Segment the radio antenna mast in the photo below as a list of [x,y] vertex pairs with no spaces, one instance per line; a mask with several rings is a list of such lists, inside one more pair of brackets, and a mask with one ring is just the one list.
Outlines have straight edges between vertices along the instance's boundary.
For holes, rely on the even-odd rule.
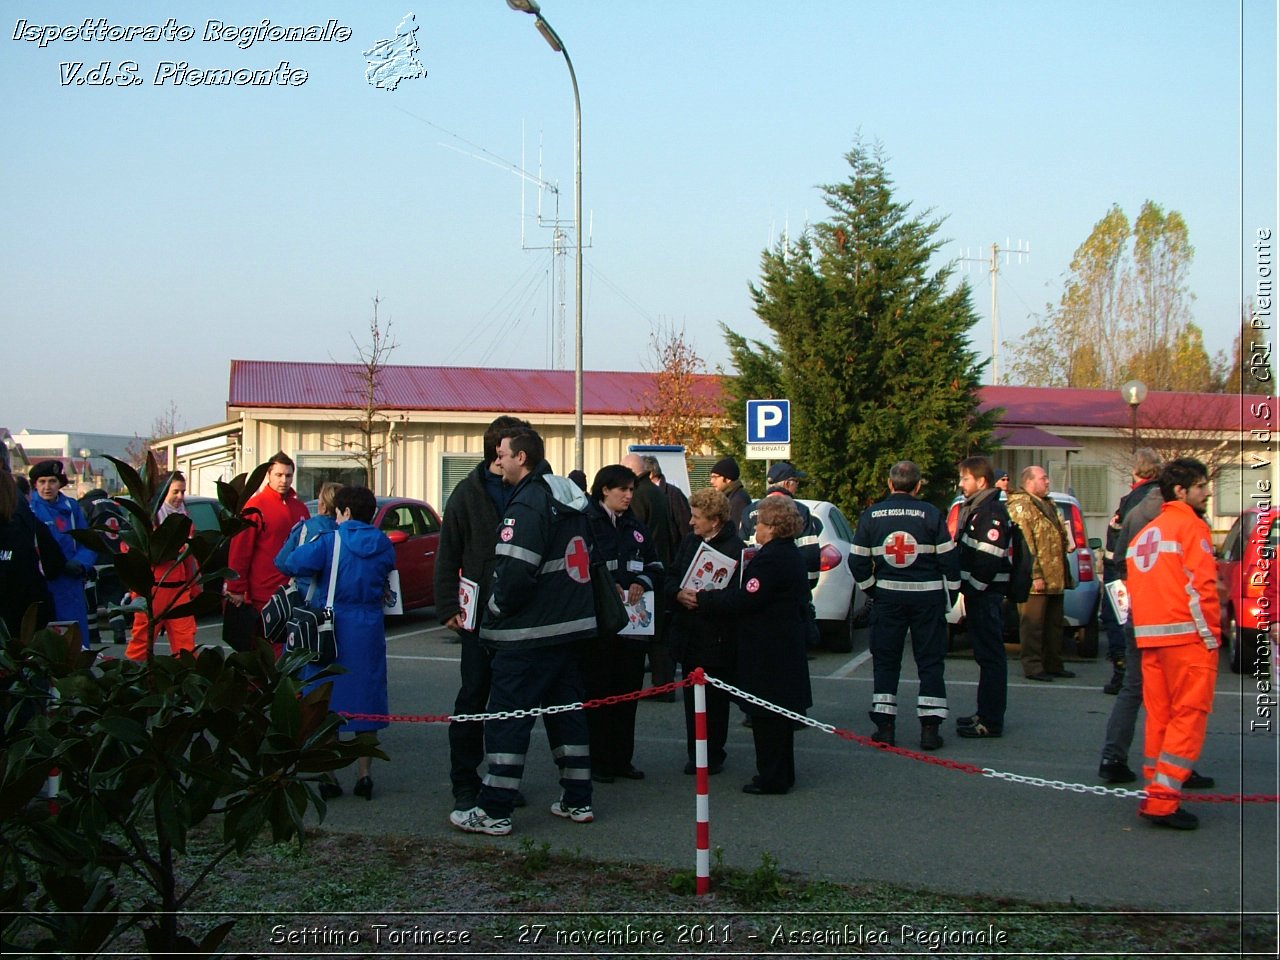
[[1011,255],[1019,265],[1023,262],[1023,257],[1030,258],[1030,243],[1019,240],[1016,247],[1011,246],[1011,242],[1007,237],[1005,248],[1000,248],[997,242],[992,242],[989,259],[966,256],[959,258],[962,263],[982,263],[988,266],[991,282],[992,359],[991,372],[991,385],[1000,384],[999,359],[999,318],[998,281],[1001,253],[1005,258],[1005,265],[1009,264]]

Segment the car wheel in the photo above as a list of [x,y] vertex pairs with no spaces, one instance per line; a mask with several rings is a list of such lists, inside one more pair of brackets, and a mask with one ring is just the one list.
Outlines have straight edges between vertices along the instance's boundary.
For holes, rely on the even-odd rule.
[[844,653],[853,651],[853,634],[854,633],[852,610],[842,621],[818,621],[819,630],[822,640],[823,646],[832,651]]
[[1224,636],[1224,644],[1227,649],[1227,654],[1231,673],[1240,674],[1242,667],[1242,632],[1239,626],[1238,621],[1233,611],[1229,611]]

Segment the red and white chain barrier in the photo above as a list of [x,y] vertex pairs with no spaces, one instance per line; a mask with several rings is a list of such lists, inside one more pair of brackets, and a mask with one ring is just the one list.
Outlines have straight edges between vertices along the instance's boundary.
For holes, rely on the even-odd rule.
[[[452,715],[388,715],[341,712],[347,719],[417,723],[467,722],[542,716],[581,709],[591,709],[672,692],[679,688],[692,686],[694,699],[696,790],[695,871],[697,895],[710,894],[710,817],[706,703],[705,684],[715,685],[738,700],[762,707],[798,723],[874,749],[898,754],[921,762],[1007,782],[1095,795],[1146,799],[1146,790],[1075,783],[1007,772],[876,742],[870,738],[783,708],[704,672],[702,668],[697,668],[681,680],[628,693],[568,704],[492,713]],[[1278,803],[1280,796],[1257,794],[1202,794],[1181,794],[1182,801],[1229,803]]]

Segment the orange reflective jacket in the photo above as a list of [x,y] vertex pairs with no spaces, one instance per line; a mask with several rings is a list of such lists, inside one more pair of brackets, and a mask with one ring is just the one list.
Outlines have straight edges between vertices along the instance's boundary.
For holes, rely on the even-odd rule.
[[1135,638],[1139,648],[1169,646],[1202,642],[1211,650],[1220,645],[1221,620],[1216,583],[1216,566],[1209,527],[1203,518],[1183,501],[1164,502],[1161,513],[1131,541],[1126,556]]

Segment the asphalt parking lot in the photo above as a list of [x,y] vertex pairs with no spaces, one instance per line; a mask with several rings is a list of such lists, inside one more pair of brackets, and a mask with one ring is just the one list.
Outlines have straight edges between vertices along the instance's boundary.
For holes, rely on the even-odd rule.
[[[1277,905],[1277,804],[1212,802],[1210,796],[1246,794],[1277,795],[1278,732],[1248,730],[1257,702],[1253,679],[1222,670],[1200,770],[1218,780],[1192,807],[1203,823],[1198,831],[1186,833],[1156,828],[1136,817],[1136,798],[1096,793],[1099,748],[1113,698],[1100,693],[1111,667],[1100,660],[1070,664],[1079,678],[1046,684],[1024,681],[1012,659],[1005,736],[998,740],[961,740],[947,721],[944,748],[930,757],[1052,783],[1017,782],[888,753],[814,729],[797,734],[797,787],[786,796],[749,796],[740,791],[754,772],[750,730],[733,723],[726,771],[711,780],[711,841],[729,865],[754,869],[766,851],[785,869],[842,881],[879,881],[962,894],[982,893],[1111,909],[1275,912]],[[684,775],[684,730],[679,703],[640,703],[635,762],[647,779],[595,786],[595,824],[575,825],[548,814],[559,788],[540,725],[535,729],[523,788],[530,806],[517,811],[509,838],[460,835],[446,821],[452,805],[445,724],[393,723],[382,738],[392,762],[375,764],[373,803],[347,795],[331,804],[325,827],[341,831],[449,836],[459,844],[519,844],[523,837],[597,858],[639,860],[692,870],[694,860],[694,778]],[[392,714],[416,716],[449,713],[457,687],[459,647],[427,612],[404,617],[388,629]],[[863,632],[853,654],[819,653],[810,664],[816,720],[864,735],[870,732],[871,671]],[[978,670],[971,659],[955,655],[946,662],[952,716],[972,712]],[[909,702],[917,685],[908,655],[900,695]],[[914,748],[913,723],[900,722],[899,745]],[[217,642],[217,623],[200,627],[200,643]]]

